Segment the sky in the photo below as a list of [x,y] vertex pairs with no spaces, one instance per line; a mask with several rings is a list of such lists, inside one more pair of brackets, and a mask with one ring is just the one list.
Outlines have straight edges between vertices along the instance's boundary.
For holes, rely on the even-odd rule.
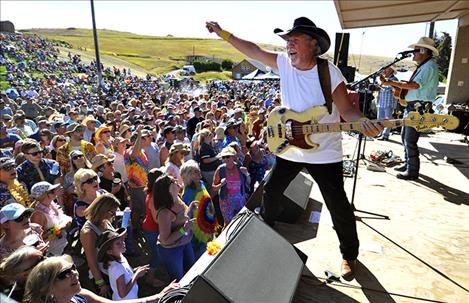
[[[330,51],[334,50],[335,32],[350,32],[350,53],[393,57],[399,52],[407,49],[408,45],[416,43],[419,38],[427,34],[428,23],[355,29],[342,31],[333,1],[113,1],[95,0],[95,9],[97,28],[102,28],[148,35],[165,36],[169,34],[180,37],[215,38],[215,34],[209,34],[205,27],[205,21],[217,21],[221,27],[240,37],[254,42],[284,45],[284,41],[272,32],[274,28],[288,29],[292,27],[294,19],[303,16],[310,18],[317,26],[326,30],[331,37],[332,45]],[[12,21],[17,29],[42,28],[92,28],[90,1],[23,1],[1,0],[0,19]],[[457,26],[457,20],[435,22],[436,33],[447,31],[454,38]]]

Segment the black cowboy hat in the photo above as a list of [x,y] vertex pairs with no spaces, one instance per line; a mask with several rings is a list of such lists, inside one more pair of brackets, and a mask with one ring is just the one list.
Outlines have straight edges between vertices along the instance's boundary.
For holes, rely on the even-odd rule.
[[323,29],[316,27],[315,23],[309,19],[305,17],[301,17],[296,19],[295,20],[292,28],[286,31],[278,28],[274,29],[274,33],[281,37],[285,40],[287,40],[288,35],[294,32],[304,33],[312,37],[317,40],[320,48],[318,55],[324,54],[329,48],[331,43],[328,34]]

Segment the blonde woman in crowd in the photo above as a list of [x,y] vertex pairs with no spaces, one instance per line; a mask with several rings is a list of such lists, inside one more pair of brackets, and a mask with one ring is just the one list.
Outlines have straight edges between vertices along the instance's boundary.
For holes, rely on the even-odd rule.
[[105,193],[105,191],[99,188],[99,178],[97,174],[93,170],[89,169],[79,169],[76,173],[74,177],[74,184],[77,197],[74,203],[74,220],[78,227],[82,227],[86,220],[84,212],[89,205],[100,195]]
[[[112,301],[96,294],[86,289],[81,288],[78,272],[70,257],[66,255],[64,256],[49,258],[39,263],[31,272],[26,283],[26,288],[23,303],[111,303]],[[148,297],[137,299],[120,301],[124,303],[157,303],[161,297],[169,291],[180,287],[179,284],[172,283],[159,293]]]
[[114,230],[112,222],[120,205],[119,201],[112,194],[106,193],[96,198],[84,212],[87,220],[80,231],[80,241],[85,253],[88,266],[92,277],[100,295],[110,297],[111,293],[111,289],[103,274],[105,271],[102,264],[98,263],[96,242],[99,236],[106,230]]

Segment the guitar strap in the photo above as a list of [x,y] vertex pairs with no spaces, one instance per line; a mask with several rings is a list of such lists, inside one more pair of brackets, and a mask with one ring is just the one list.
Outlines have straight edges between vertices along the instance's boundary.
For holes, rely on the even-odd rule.
[[331,82],[329,70],[328,65],[328,60],[317,57],[318,72],[321,89],[323,93],[324,97],[326,101],[326,106],[328,110],[329,114],[333,113],[332,112],[332,101],[333,103],[331,92]]

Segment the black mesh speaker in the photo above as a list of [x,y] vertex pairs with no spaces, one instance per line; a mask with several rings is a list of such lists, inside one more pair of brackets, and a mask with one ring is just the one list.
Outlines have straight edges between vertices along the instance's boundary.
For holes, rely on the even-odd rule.
[[[311,191],[313,185],[313,181],[306,170],[299,173],[291,182],[282,195],[280,205],[282,209],[279,213],[277,220],[283,222],[292,224],[297,222],[300,217],[307,208]],[[269,177],[269,174],[261,183],[254,193],[251,196],[247,202],[246,207],[252,211],[261,206],[263,198],[264,185]]]
[[306,260],[301,259],[304,255],[277,233],[253,214],[249,212],[226,232],[230,239],[205,270],[194,279],[191,288],[182,302],[187,303],[205,303],[210,302],[223,303],[227,302],[246,303],[280,303],[292,301]]
[[339,67],[348,66],[348,60],[349,46],[350,34],[348,33],[336,33],[335,41],[334,60],[334,64],[338,66]]

